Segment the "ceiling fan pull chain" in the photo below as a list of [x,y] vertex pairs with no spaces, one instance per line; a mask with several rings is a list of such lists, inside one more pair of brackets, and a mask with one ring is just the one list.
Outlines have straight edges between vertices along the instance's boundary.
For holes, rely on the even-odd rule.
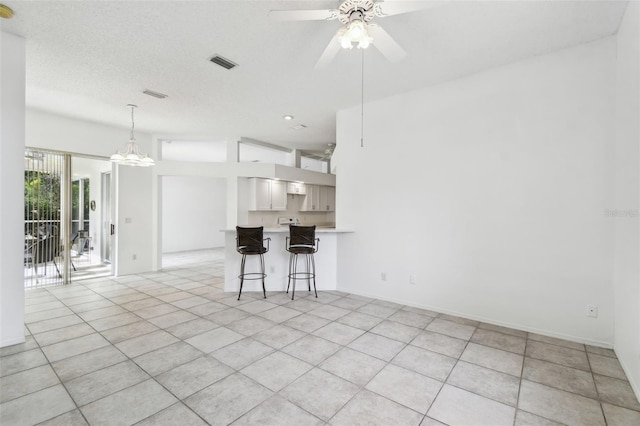
[[365,50],[361,49],[362,53],[361,72],[361,147],[363,147],[363,140],[364,118],[364,60]]

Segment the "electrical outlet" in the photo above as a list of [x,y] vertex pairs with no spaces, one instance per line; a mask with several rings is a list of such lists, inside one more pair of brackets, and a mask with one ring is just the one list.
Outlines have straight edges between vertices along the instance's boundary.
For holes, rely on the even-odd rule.
[[415,285],[416,283],[416,275],[412,274],[411,274],[409,278],[409,282],[411,285]]
[[386,272],[381,272],[381,279],[382,281],[386,281],[387,280],[387,276]]
[[597,318],[598,316],[598,307],[596,306],[591,305],[587,305],[587,316],[590,317]]
[[135,254],[132,255],[132,260],[136,260],[137,259],[137,255]]

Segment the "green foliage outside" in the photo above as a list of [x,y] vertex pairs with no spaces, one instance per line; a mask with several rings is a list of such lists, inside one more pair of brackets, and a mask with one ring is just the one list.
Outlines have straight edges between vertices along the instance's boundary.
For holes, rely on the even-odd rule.
[[[60,207],[61,193],[60,176],[44,172],[29,170],[25,170],[24,187],[24,216],[25,220],[60,220]],[[79,202],[75,199],[75,203]]]

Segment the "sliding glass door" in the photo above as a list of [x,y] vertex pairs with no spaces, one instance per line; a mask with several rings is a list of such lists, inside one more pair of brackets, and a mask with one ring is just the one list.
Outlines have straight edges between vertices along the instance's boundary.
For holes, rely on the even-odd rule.
[[63,201],[64,183],[65,154],[38,150],[25,150],[24,190],[24,279],[25,287],[62,284],[64,280],[64,268],[62,263],[64,240],[64,205]]
[[26,288],[69,283],[73,279],[112,275],[112,267],[110,263],[110,235],[105,235],[103,223],[110,223],[110,217],[111,203],[111,186],[109,180],[104,186],[103,175],[111,173],[111,164],[108,160],[77,156],[65,153],[33,149],[26,149],[25,154],[24,193],[24,282]]

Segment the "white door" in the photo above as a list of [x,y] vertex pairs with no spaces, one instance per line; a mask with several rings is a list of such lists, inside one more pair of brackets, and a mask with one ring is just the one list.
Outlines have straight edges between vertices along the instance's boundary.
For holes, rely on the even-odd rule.
[[101,201],[102,209],[101,213],[102,217],[101,237],[102,247],[101,251],[103,263],[111,263],[111,252],[113,233],[112,211],[111,204],[111,172],[102,173],[101,192]]

